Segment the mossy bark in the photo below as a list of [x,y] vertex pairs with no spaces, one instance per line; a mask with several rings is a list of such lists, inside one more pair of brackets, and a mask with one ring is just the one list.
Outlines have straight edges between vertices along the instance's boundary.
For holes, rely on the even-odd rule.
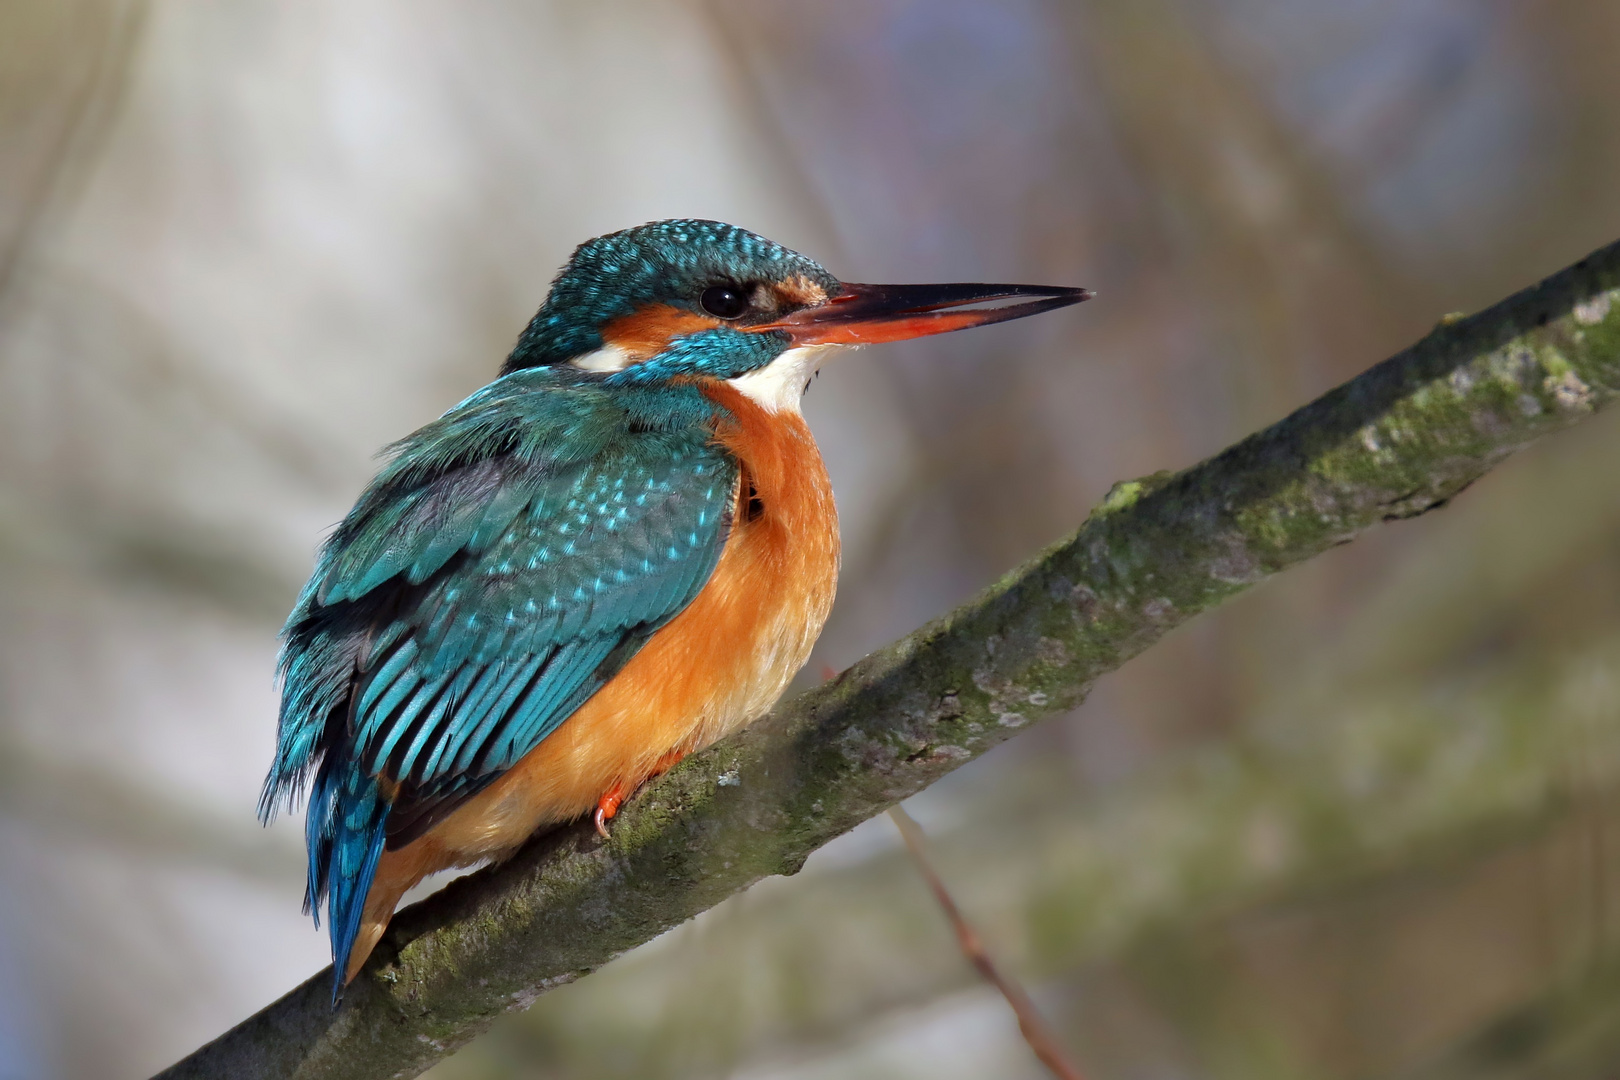
[[1040,554],[952,614],[869,656],[832,681],[781,706],[751,728],[681,764],[625,806],[605,844],[583,825],[544,837],[501,867],[474,874],[401,914],[337,1011],[329,1006],[324,972],[167,1071],[162,1077],[320,1078],[332,1080],[415,1075],[483,1031],[497,1016],[582,975],[768,875],[793,873],[813,850],[1045,717],[1074,708],[1095,682],[1187,619],[1279,571],[1384,522],[1436,509],[1514,450],[1590,415],[1620,394],[1620,247],[1620,242],[1473,317],[1447,319],[1419,343],[1199,466],[1118,485],[1075,535]]

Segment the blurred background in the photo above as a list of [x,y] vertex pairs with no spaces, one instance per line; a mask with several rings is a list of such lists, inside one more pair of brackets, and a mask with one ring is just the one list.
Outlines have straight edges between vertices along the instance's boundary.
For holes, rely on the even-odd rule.
[[[1611,0],[670,0],[340,0],[12,0],[0,5],[0,1076],[122,1079],[149,1075],[325,965],[326,941],[302,915],[301,823],[256,824],[253,804],[273,745],[275,635],[321,539],[370,476],[376,451],[488,381],[574,243],[666,215],[725,218],[802,250],[854,281],[1007,280],[1089,285],[1098,299],[1055,316],[849,356],[826,370],[806,401],[839,495],[847,553],[839,603],[808,671],[841,666],[955,604],[1079,522],[1114,481],[1194,463],[1417,339],[1444,313],[1480,308],[1620,235],[1620,7]],[[1198,620],[1109,678],[1075,715],[1027,733],[911,802],[960,904],[1035,996],[1091,1079],[1611,1078],[1620,1057],[1620,410],[1512,459],[1438,514],[1375,531]],[[504,1022],[430,1074],[434,1079],[1040,1077],[1003,1003],[971,973],[887,820],[877,819],[819,853],[797,879],[769,881]]]

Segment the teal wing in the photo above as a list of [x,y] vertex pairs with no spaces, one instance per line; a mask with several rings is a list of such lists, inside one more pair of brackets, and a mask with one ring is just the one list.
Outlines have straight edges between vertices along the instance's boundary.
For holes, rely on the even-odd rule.
[[[500,436],[505,411],[434,430],[407,444],[327,544],[285,635],[280,738],[262,809],[268,814],[319,763],[309,796],[309,908],[326,898],[336,970],[342,976],[380,852],[409,842],[520,760],[610,678],[656,630],[689,604],[711,575],[724,542],[737,483],[737,466],[698,428],[638,433],[631,416],[600,407],[594,413],[552,409]],[[529,429],[561,413],[574,439],[545,438]]]
[[[487,492],[482,504],[438,529],[418,530],[407,545],[380,545],[376,557],[333,567],[327,596],[350,597],[346,582],[372,580],[399,565],[386,579],[428,584],[405,612],[379,628],[356,682],[351,750],[361,770],[399,785],[387,830],[390,846],[402,845],[533,749],[631,656],[648,635],[685,607],[707,581],[718,557],[736,473],[728,459],[701,445],[655,459],[618,455],[533,479],[503,460],[485,463],[456,478],[455,488]],[[445,499],[459,510],[480,499]]]

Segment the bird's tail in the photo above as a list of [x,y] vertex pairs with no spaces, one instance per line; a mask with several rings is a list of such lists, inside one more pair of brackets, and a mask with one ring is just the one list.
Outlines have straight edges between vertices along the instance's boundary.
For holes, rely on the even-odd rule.
[[334,752],[324,759],[312,787],[306,827],[309,858],[308,881],[304,909],[319,925],[321,901],[325,899],[332,949],[334,978],[333,1005],[340,1001],[366,901],[384,847],[389,804],[373,778],[367,775],[343,754]]

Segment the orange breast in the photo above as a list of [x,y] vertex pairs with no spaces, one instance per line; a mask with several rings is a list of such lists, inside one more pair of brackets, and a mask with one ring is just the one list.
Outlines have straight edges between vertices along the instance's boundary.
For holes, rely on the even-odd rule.
[[771,413],[723,382],[704,386],[704,392],[732,415],[715,436],[743,465],[733,525],[713,575],[691,604],[662,629],[630,661],[621,672],[506,774],[411,845],[384,854],[368,902],[354,970],[380,935],[400,895],[426,873],[502,855],[522,844],[539,826],[580,816],[615,784],[631,790],[655,771],[661,759],[699,749],[760,716],[774,703],[806,660],[832,606],[839,563],[838,527],[830,483],[808,427],[797,413]]

